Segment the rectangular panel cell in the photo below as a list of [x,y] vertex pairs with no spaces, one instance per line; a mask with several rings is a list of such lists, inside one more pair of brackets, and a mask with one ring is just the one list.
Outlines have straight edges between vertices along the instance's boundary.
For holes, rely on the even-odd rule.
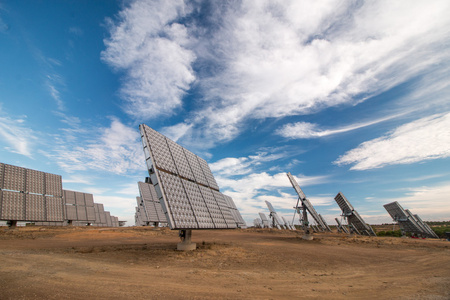
[[87,220],[90,221],[94,222],[96,220],[95,215],[94,207],[92,206],[86,206]]
[[25,220],[25,198],[23,193],[7,191],[3,191],[1,215],[0,219],[5,220]]
[[31,193],[41,194],[44,195],[45,193],[45,173],[43,172],[33,170],[29,169],[26,169],[26,192]]
[[105,214],[106,221],[107,227],[112,227],[112,225],[111,216],[109,211],[106,211]]
[[25,191],[25,171],[26,169],[19,167],[6,164],[4,166],[4,177],[3,188],[8,190],[17,191]]
[[181,179],[182,182],[195,215],[199,228],[214,228],[214,223],[206,205],[205,201],[199,188],[199,185],[193,182],[187,180]]
[[166,223],[168,223],[166,216],[167,215],[165,215],[160,202],[158,201],[153,203],[155,204],[155,206],[156,214],[157,212],[159,222]]
[[75,192],[75,196],[76,204],[78,207],[79,205],[83,206],[87,205],[85,203],[85,193],[79,192]]
[[53,197],[47,196],[45,197],[46,201],[46,207],[47,221],[57,222],[61,222],[64,221],[64,206],[63,199],[59,197]]
[[77,220],[80,221],[87,221],[87,217],[86,206],[76,205],[77,215]]
[[198,185],[199,187],[204,200],[205,200],[206,206],[210,214],[215,225],[215,228],[221,229],[228,228],[227,224],[223,215],[215,198],[211,189],[207,187],[201,186],[203,185]]
[[219,187],[209,167],[209,166],[205,160],[197,156],[198,161],[205,176],[208,183],[208,186],[215,190],[219,191]]
[[25,195],[26,207],[26,211],[25,215],[26,215],[25,219],[28,221],[46,221],[46,210],[45,199],[43,195],[27,194]]
[[150,146],[150,154],[154,163],[157,168],[168,171],[168,172],[176,174],[177,170],[170,151],[165,136],[161,134],[149,127],[145,125],[143,125],[144,130],[148,145]]
[[235,228],[237,227],[233,217],[224,197],[223,194],[213,189],[211,190],[218,204],[226,223],[228,228]]
[[186,157],[193,173],[196,182],[206,186],[209,186],[208,182],[204,174],[201,166],[197,158],[197,156],[188,150],[187,149],[183,149]]
[[68,190],[64,190],[64,203],[69,204],[76,204],[75,196],[75,192],[73,191]]
[[73,221],[78,219],[77,216],[77,210],[75,205],[69,204],[70,205],[65,205],[66,215],[66,219],[69,220]]
[[159,172],[161,183],[160,181],[164,195],[164,200],[169,208],[174,224],[171,224],[171,229],[185,229],[198,228],[194,213],[188,199],[180,178],[176,176],[163,172]]
[[61,197],[63,196],[62,187],[62,177],[59,175],[49,173],[45,173],[46,190],[45,193],[47,195],[51,195],[57,197]]
[[104,224],[106,227],[107,222],[106,213],[105,211],[101,212],[100,211],[100,216],[101,224]]
[[178,175],[185,178],[192,180],[196,180],[193,174],[190,166],[184,152],[183,147],[179,145],[171,140],[167,138],[167,142],[176,166],[177,167]]
[[93,195],[88,193],[84,193],[85,203],[85,205],[89,207],[93,207],[94,206],[94,202]]

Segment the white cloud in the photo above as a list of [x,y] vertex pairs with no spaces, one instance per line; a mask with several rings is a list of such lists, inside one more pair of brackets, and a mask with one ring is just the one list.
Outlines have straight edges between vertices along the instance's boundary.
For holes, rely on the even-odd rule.
[[363,170],[383,167],[388,165],[412,163],[426,160],[450,157],[450,113],[438,114],[420,119],[406,124],[399,127],[387,135],[379,138],[362,143],[356,148],[347,152],[334,162],[339,165],[354,164],[350,169],[357,170]]
[[104,171],[116,174],[127,174],[131,172],[141,171],[145,171],[145,162],[139,135],[138,130],[129,127],[123,124],[118,119],[113,119],[109,128],[95,128],[94,132],[86,132],[90,134],[84,141],[81,136],[73,137],[72,135],[68,141],[63,136],[59,138],[59,146],[52,152],[45,154],[58,162],[59,166],[68,172],[83,170],[93,170]]
[[248,157],[242,157],[238,158],[230,157],[225,158],[213,163],[209,164],[211,171],[222,176],[231,176],[247,174],[253,171],[254,167],[262,163],[276,160],[285,157],[284,153],[270,154],[266,152],[260,152],[255,155],[252,155]]
[[107,49],[100,54],[104,61],[118,70],[123,70],[126,74],[121,90],[123,98],[127,101],[126,112],[133,116],[146,120],[161,115],[169,115],[182,104],[181,99],[195,78],[191,65],[195,59],[194,53],[186,48],[190,41],[185,26],[175,22],[179,18],[185,17],[187,8],[182,1],[135,1],[119,13],[117,22],[109,21],[110,37],[104,41]]
[[286,138],[299,139],[318,138],[347,132],[362,128],[376,124],[399,116],[400,115],[391,116],[370,121],[359,123],[349,125],[338,128],[330,129],[320,129],[319,125],[311,123],[305,122],[301,122],[285,124],[284,126],[276,131],[276,133]]
[[[329,107],[345,104],[356,104],[408,80],[421,76],[424,82],[431,77],[440,87],[448,76],[435,77],[435,73],[448,66],[449,54],[444,45],[448,44],[450,23],[448,16],[450,3],[444,0],[431,2],[381,1],[355,3],[351,1],[270,1],[214,2],[205,7],[196,1],[187,5],[180,1],[142,1],[138,0],[122,10],[116,23],[110,22],[111,37],[105,41],[106,49],[102,54],[103,60],[117,69],[125,71],[122,93],[128,104],[126,111],[133,116],[143,119],[172,114],[181,108],[185,94],[195,80],[195,101],[191,99],[195,108],[182,123],[175,126],[176,137],[184,141],[201,140],[204,147],[213,147],[217,142],[231,140],[242,131],[249,120],[307,114]],[[325,130],[311,128],[311,134],[334,134],[333,129]],[[202,20],[196,19],[200,11]]]
[[23,155],[28,157],[32,157],[33,146],[35,142],[36,138],[36,134],[33,130],[28,127],[23,125],[25,121],[23,118],[13,118],[6,116],[2,114],[0,117],[0,135],[2,143],[5,149],[11,152]]

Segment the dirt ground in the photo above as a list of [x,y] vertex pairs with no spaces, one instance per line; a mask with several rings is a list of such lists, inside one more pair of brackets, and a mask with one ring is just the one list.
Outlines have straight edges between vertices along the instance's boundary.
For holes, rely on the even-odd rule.
[[87,228],[27,227],[10,230],[3,227],[0,231],[0,299],[342,299],[450,299],[450,242],[442,240],[424,240],[384,237],[349,237],[343,234],[316,234],[313,241],[301,240],[301,232],[264,229],[193,231],[192,240],[197,243],[198,249],[190,252],[177,252],[178,232],[165,229],[155,231],[150,228]]

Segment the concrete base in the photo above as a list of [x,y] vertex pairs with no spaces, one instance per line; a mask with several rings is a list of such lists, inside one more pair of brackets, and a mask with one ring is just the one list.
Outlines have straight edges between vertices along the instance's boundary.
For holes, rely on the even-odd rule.
[[307,240],[313,240],[313,235],[309,234],[306,234],[302,236],[302,239]]
[[178,243],[177,246],[177,250],[182,251],[191,251],[196,249],[196,243],[192,243],[191,240],[192,230],[180,230],[179,235],[182,241],[183,242]]
[[196,243],[186,243],[182,242],[177,244],[177,250],[182,251],[189,251],[196,250]]

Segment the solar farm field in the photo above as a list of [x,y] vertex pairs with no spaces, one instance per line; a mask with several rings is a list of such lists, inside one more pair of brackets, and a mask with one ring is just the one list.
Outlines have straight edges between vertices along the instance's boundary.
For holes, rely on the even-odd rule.
[[350,237],[344,234],[330,233],[315,234],[312,241],[301,240],[302,231],[261,229],[201,230],[193,231],[192,241],[197,243],[197,250],[189,252],[176,251],[176,245],[179,241],[178,232],[165,229],[154,230],[142,227],[114,228],[58,227],[32,227],[14,229],[0,228],[0,299],[304,299],[450,299],[450,242],[442,240],[360,236]]

